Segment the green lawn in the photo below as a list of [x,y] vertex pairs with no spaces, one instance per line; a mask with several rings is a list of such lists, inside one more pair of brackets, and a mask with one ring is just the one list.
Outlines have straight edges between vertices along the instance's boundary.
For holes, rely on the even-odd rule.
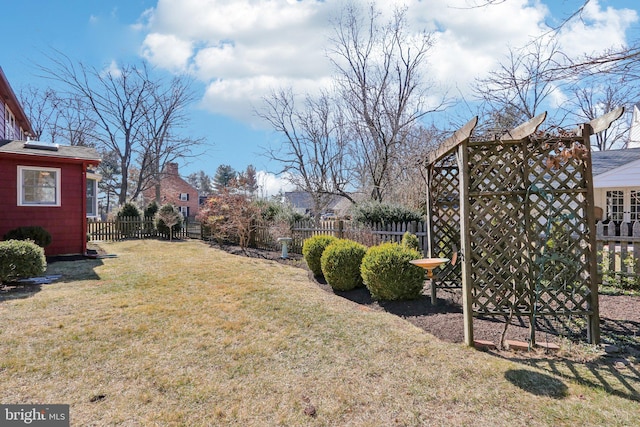
[[64,274],[63,280],[31,293],[0,295],[0,403],[70,403],[72,425],[102,425],[377,426],[471,425],[476,426],[530,425],[573,426],[640,426],[640,376],[638,365],[616,366],[541,359],[517,363],[458,345],[444,343],[393,314],[363,309],[358,305],[324,291],[309,280],[306,271],[273,262],[230,255],[197,242],[126,241],[102,246],[118,258],[53,263],[47,272]]

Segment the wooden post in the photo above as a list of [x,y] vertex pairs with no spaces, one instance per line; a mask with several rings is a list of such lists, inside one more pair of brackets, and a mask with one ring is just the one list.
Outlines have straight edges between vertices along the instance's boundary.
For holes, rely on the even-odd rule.
[[459,144],[457,153],[458,169],[460,180],[459,196],[460,198],[460,228],[462,283],[462,299],[464,322],[464,341],[467,346],[474,346],[473,327],[473,300],[471,273],[470,265],[471,259],[471,250],[469,236],[469,230],[470,224],[469,220],[470,206],[470,202],[468,194],[469,190],[468,151],[468,139]]
[[596,250],[597,246],[596,235],[596,222],[594,206],[595,206],[594,197],[592,167],[590,143],[590,137],[594,130],[591,124],[585,124],[582,128],[582,134],[583,144],[586,150],[587,155],[585,160],[584,175],[587,191],[585,199],[585,208],[586,222],[588,227],[590,251],[589,256],[590,289],[589,302],[589,309],[591,313],[588,317],[589,326],[588,333],[588,339],[591,344],[599,344],[600,340],[600,328],[599,305],[598,283],[597,279],[598,275],[597,258]]

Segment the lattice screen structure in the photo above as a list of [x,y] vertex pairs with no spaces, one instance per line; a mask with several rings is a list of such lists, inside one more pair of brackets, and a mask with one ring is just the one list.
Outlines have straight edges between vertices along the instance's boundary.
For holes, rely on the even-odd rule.
[[582,317],[585,321],[588,340],[596,344],[599,340],[599,323],[595,231],[595,220],[589,139],[595,129],[605,128],[623,112],[616,111],[563,137],[532,137],[546,115],[539,116],[513,130],[499,140],[473,141],[470,137],[478,118],[471,121],[443,143],[427,160],[430,247],[428,256],[450,258],[459,250],[459,262],[439,270],[432,284],[432,297],[435,301],[437,289],[461,288],[465,320],[465,343],[473,346],[473,316],[499,316],[508,321],[514,316],[529,318],[531,345],[535,343],[536,323],[557,319]]

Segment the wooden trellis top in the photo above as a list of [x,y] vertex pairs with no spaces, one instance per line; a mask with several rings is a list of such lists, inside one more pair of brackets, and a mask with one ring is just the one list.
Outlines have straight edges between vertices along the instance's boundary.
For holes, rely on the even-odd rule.
[[[461,143],[469,139],[476,127],[478,122],[478,117],[476,116],[456,131],[448,138],[441,142],[437,148],[427,156],[426,163],[426,167],[433,164],[447,155],[457,147]],[[589,134],[594,134],[608,129],[614,121],[621,117],[624,112],[624,107],[619,107],[608,113],[572,130],[569,135],[581,136],[584,128],[588,129]],[[516,140],[521,140],[534,134],[547,117],[547,111],[534,117],[528,121],[508,131],[498,139],[501,141]]]

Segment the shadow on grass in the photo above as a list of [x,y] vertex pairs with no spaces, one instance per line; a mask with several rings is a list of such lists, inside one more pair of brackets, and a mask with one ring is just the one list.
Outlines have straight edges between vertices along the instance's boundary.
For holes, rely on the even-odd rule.
[[11,300],[22,299],[28,298],[32,296],[36,293],[42,291],[42,285],[38,284],[32,285],[18,284],[10,283],[6,285],[0,285],[0,303]]
[[42,277],[32,278],[33,283],[25,282],[13,282],[2,285],[0,283],[0,303],[4,301],[29,298],[43,289],[43,285],[54,285],[57,283],[67,283],[80,280],[100,280],[99,275],[95,272],[95,268],[103,264],[101,259],[88,258],[81,256],[76,257],[67,257],[49,258],[46,271]]
[[518,387],[525,391],[535,395],[555,398],[560,400],[568,396],[568,387],[560,380],[552,376],[525,369],[513,369],[505,372],[505,378]]
[[[594,361],[583,363],[563,358],[515,358],[492,352],[495,356],[541,370],[555,376],[570,380],[589,387],[603,390],[607,393],[626,399],[634,401],[640,401],[640,373],[627,359],[602,357]],[[543,383],[550,380],[559,381],[548,375],[538,374],[541,382],[538,387],[544,388],[548,387]],[[518,377],[517,372],[528,372],[523,369],[511,374],[507,373],[512,377]],[[517,385],[511,377],[506,378]],[[529,380],[524,380],[523,384],[527,385]]]

